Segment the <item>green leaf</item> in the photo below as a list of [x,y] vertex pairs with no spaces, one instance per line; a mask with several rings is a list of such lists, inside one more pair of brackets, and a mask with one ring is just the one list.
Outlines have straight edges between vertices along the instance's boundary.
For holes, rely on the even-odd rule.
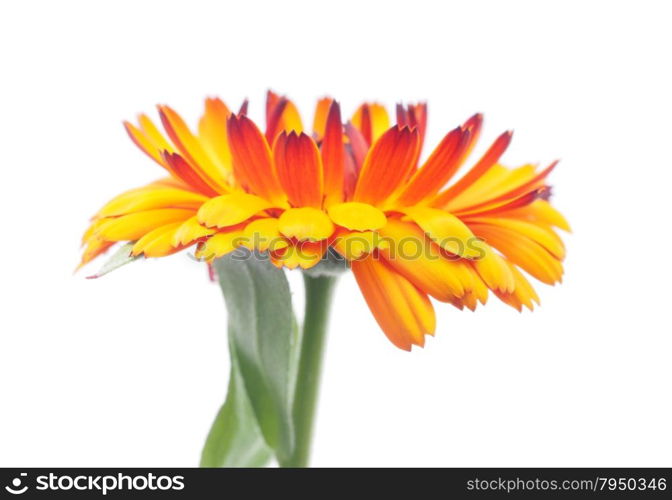
[[266,446],[247,395],[239,368],[234,349],[230,346],[231,360],[231,366],[227,398],[217,415],[205,443],[201,458],[201,467],[261,467],[267,464],[272,455],[271,450]]
[[270,263],[266,256],[240,250],[216,260],[214,264],[227,306],[229,321],[229,335],[246,392],[267,445],[273,449],[280,462],[291,455],[294,447],[294,433],[292,419],[292,407],[293,393],[292,379],[296,369],[296,353],[298,344],[289,286],[285,274]]
[[95,279],[103,276],[125,265],[138,259],[140,256],[132,256],[131,252],[134,242],[130,242],[119,247],[115,253],[111,255],[109,259],[105,263],[96,274],[87,277],[87,279]]

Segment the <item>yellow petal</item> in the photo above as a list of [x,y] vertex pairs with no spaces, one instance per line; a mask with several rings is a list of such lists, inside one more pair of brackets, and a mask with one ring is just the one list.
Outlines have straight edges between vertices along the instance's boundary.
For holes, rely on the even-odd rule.
[[571,227],[565,217],[546,200],[537,200],[529,206],[538,220],[567,231],[571,231]]
[[103,207],[98,213],[99,216],[104,217],[122,215],[127,213],[160,208],[186,208],[197,210],[208,198],[200,194],[190,191],[170,188],[152,187],[146,187],[128,191],[114,198]]
[[471,273],[470,274],[473,279],[471,285],[465,295],[468,294],[473,295],[476,300],[482,304],[486,304],[488,297],[488,289],[487,285],[483,280],[475,269],[474,265],[474,261],[458,261],[470,269]]
[[292,244],[277,252],[271,253],[271,261],[278,267],[285,267],[292,269],[299,267],[303,269],[310,269],[319,263],[327,250],[328,246],[325,241],[319,242],[301,241],[296,244]]
[[108,241],[132,241],[137,240],[153,229],[170,223],[183,221],[194,215],[194,210],[178,209],[157,209],[138,212],[115,218],[104,219],[97,230],[96,235],[101,238]]
[[435,329],[435,314],[429,298],[409,281],[374,256],[368,258],[352,262],[352,270],[361,291],[369,307],[380,326],[391,342],[398,347],[405,350],[410,350],[413,344],[420,346],[424,345],[424,335],[433,334]]
[[456,196],[449,199],[440,207],[446,210],[456,212],[462,208],[470,206],[495,197],[512,189],[535,176],[535,165],[526,165],[516,168],[510,168],[497,164],[486,173],[466,190]]
[[163,125],[168,135],[181,154],[207,184],[217,192],[225,192],[229,191],[229,187],[227,183],[227,171],[215,164],[203,148],[199,140],[191,131],[179,114],[171,108],[167,106],[159,106],[159,111]]
[[168,255],[174,253],[180,249],[172,245],[174,235],[177,230],[183,223],[178,222],[159,227],[147,233],[134,244],[131,252],[133,256],[137,256],[143,254],[147,257],[159,257]]
[[221,228],[238,224],[248,219],[258,213],[273,206],[264,199],[257,196],[241,192],[237,192],[219,196],[211,199],[204,204],[198,211],[198,221],[203,224],[209,227],[217,227]]
[[471,292],[468,292],[462,297],[451,301],[452,305],[457,306],[461,311],[465,306],[472,311],[475,311],[478,303],[478,299],[475,293]]
[[390,128],[390,121],[389,116],[385,107],[377,103],[370,104],[372,128],[372,140],[374,141],[378,139],[384,132]]
[[262,252],[269,251],[277,251],[287,247],[289,243],[280,233],[278,227],[278,219],[274,218],[261,218],[251,222],[245,227],[244,231],[245,241],[244,246],[252,250],[256,249]]
[[384,132],[390,128],[390,121],[389,116],[385,107],[377,103],[364,103],[356,110],[351,119],[353,125],[360,130],[369,144],[373,144]]
[[137,147],[160,165],[169,170],[169,169],[165,162],[162,158],[159,149],[157,149],[150,139],[137,127],[129,122],[125,121],[123,124],[131,140],[135,143]]
[[193,216],[182,223],[179,228],[175,231],[172,243],[175,246],[186,245],[204,237],[214,234],[216,232],[214,229],[208,228],[199,223],[197,217]]
[[336,251],[348,260],[354,260],[359,259],[372,252],[377,248],[388,248],[389,242],[381,237],[378,233],[370,231],[350,231],[339,235],[331,244]]
[[543,247],[536,242],[518,233],[507,231],[495,226],[485,225],[474,225],[474,230],[484,237],[488,244],[496,248],[511,261],[542,282],[552,285],[561,280],[563,272],[562,263]]
[[319,140],[321,140],[325,134],[327,119],[333,99],[328,97],[325,97],[318,100],[315,111],[313,123],[313,135]]
[[504,293],[499,291],[495,291],[495,294],[504,302],[520,311],[522,310],[522,306],[526,307],[530,310],[534,310],[534,302],[539,303],[539,298],[533,287],[520,271],[510,262],[506,261],[515,279],[515,287],[512,293]]
[[198,131],[200,142],[204,150],[213,162],[223,174],[227,182],[231,185],[232,159],[227,139],[227,119],[231,113],[226,105],[218,98],[207,98],[205,104],[205,111],[198,124]]
[[385,225],[387,220],[385,215],[382,211],[367,203],[353,202],[348,202],[331,205],[328,210],[328,213],[334,223],[351,230],[362,231],[374,231],[381,228]]
[[196,253],[196,257],[209,262],[214,259],[220,257],[233,251],[239,247],[244,243],[245,238],[242,230],[235,230],[234,231],[224,232],[220,232],[208,238],[199,248]]
[[97,235],[100,228],[111,220],[111,219],[95,217],[92,218],[90,223],[83,235],[81,241],[81,245],[87,245],[91,240],[95,239],[99,239]]
[[545,248],[558,259],[561,260],[565,258],[565,248],[563,242],[555,232],[548,227],[520,220],[502,217],[494,218],[478,217],[473,220],[480,224],[484,224],[492,226],[496,226],[508,233],[518,233],[527,237]]
[[323,211],[310,207],[304,207],[300,208],[293,208],[285,210],[279,219],[279,229],[282,234],[289,238],[294,238],[301,240],[317,241],[328,238],[334,232],[334,226],[330,218]]
[[90,238],[87,242],[83,252],[81,260],[79,264],[76,269],[77,270],[108,250],[112,246],[116,243],[102,240],[98,238]]
[[422,230],[413,223],[390,219],[385,227],[380,230],[380,235],[384,238],[391,240],[389,247],[380,252],[392,268],[407,278],[418,288],[441,301],[448,301],[455,297],[462,297],[465,292],[465,285],[471,286],[473,279],[470,275],[470,271],[463,264],[449,260],[444,256],[439,248],[426,238]]
[[499,290],[503,292],[512,292],[515,287],[515,279],[509,267],[503,258],[498,254],[488,245],[484,243],[483,248],[485,253],[483,257],[472,261],[474,267],[480,276],[489,288],[493,290]]
[[529,220],[540,223],[560,228],[566,231],[570,232],[571,228],[565,217],[546,200],[539,199],[524,207],[518,208],[501,214],[507,217],[514,217],[525,220]]
[[149,117],[145,114],[140,114],[138,117],[140,128],[147,138],[158,151],[165,151],[174,152],[174,148],[172,146]]
[[467,258],[477,258],[483,255],[480,242],[472,232],[460,219],[449,213],[439,209],[423,206],[417,206],[403,209],[402,212],[419,225],[425,233],[445,250],[454,254]]

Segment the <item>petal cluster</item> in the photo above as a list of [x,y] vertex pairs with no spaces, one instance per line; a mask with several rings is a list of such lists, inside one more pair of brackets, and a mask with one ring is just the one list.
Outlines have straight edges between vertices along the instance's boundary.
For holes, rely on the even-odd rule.
[[[511,132],[502,133],[476,162],[467,160],[481,132],[483,117],[478,113],[448,133],[425,160],[421,161],[427,118],[426,104],[397,106],[395,124],[382,105],[365,103],[343,124],[339,103],[326,97],[318,102],[311,132],[305,130],[296,106],[287,98],[268,92],[266,110],[266,127],[263,132],[247,115],[247,103],[234,113],[219,99],[208,99],[196,132],[191,130],[177,113],[166,105],[157,107],[164,133],[145,115],[140,115],[136,124],[124,123],[133,142],[168,173],[163,179],[116,196],[94,216],[84,238],[83,265],[121,241],[133,242],[132,254],[158,258],[195,245],[197,257],[209,262],[241,247],[267,252],[275,266],[307,269],[319,263],[330,248],[347,258],[364,298],[382,329],[393,343],[404,350],[424,343],[425,335],[435,333],[435,315],[431,299],[474,310],[478,303],[485,304],[490,292],[519,311],[540,301],[528,277],[553,285],[561,280],[565,249],[556,229],[570,230],[566,220],[550,205],[547,178],[555,164],[541,170],[530,164],[508,169],[500,161],[512,138]],[[466,164],[463,175],[456,174]]]

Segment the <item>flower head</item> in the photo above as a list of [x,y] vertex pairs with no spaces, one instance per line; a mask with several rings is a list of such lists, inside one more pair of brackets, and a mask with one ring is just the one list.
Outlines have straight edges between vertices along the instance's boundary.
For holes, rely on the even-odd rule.
[[196,133],[192,132],[178,114],[166,105],[158,108],[165,135],[143,114],[136,125],[125,123],[127,131],[137,146],[169,173],[165,178],[117,196],[98,211],[84,237],[84,265],[121,240],[133,242],[132,254],[153,257],[166,256],[196,244],[196,256],[208,262],[243,247],[267,253],[275,266],[308,269],[318,264],[328,252],[336,252],[348,261],[370,310],[390,340],[404,350],[424,343],[424,336],[435,331],[435,314],[430,298],[471,310],[486,302],[489,292],[518,310],[540,300],[524,273],[550,285],[560,281],[565,248],[554,228],[569,229],[566,220],[549,203],[550,188],[545,180],[556,164],[540,170],[531,164],[509,169],[499,162],[511,140],[511,132],[501,134],[484,154],[453,181],[480,135],[483,118],[479,113],[449,132],[424,161],[420,161],[427,120],[426,104],[397,106],[394,126],[383,106],[363,103],[344,126],[338,103],[328,98],[318,101],[311,135],[304,131],[298,110],[290,100],[268,92],[265,133],[247,115],[247,103],[235,114],[219,99],[208,99]]

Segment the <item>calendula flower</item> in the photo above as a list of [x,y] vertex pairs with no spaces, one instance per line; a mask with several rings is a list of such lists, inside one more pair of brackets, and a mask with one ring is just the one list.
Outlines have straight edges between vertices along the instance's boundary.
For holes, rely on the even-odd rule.
[[137,146],[170,174],[163,179],[117,196],[98,211],[85,235],[84,265],[118,242],[133,242],[133,256],[161,257],[196,245],[196,256],[210,262],[241,247],[266,253],[277,267],[311,269],[333,251],[347,260],[367,303],[382,329],[395,346],[409,350],[435,331],[435,316],[431,298],[470,310],[487,301],[489,292],[519,310],[540,301],[525,273],[548,285],[561,281],[565,248],[554,228],[570,229],[562,215],[550,205],[547,177],[556,164],[540,170],[532,164],[509,169],[499,162],[511,140],[511,132],[505,132],[454,182],[458,170],[467,160],[480,134],[483,119],[479,113],[449,132],[424,161],[420,161],[427,120],[426,104],[398,106],[394,126],[382,105],[364,103],[344,126],[339,105],[329,98],[318,101],[312,133],[305,132],[297,109],[290,100],[268,92],[265,133],[247,115],[247,104],[235,114],[219,99],[208,99],[196,133],[191,131],[179,115],[168,106],[158,106],[165,136],[146,115],[140,115],[137,126],[126,122],[126,129]]

